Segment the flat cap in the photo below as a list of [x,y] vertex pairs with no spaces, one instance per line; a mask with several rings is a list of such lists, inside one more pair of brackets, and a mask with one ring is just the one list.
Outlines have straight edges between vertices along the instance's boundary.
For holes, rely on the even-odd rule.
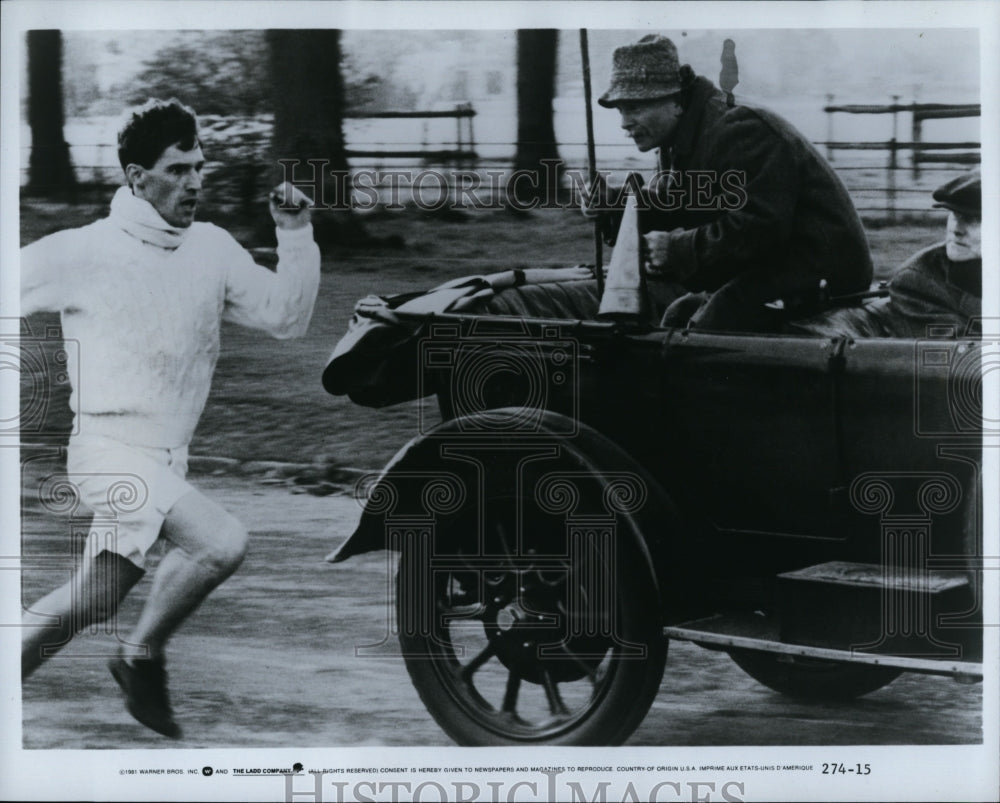
[[932,194],[935,208],[944,208],[969,215],[981,215],[981,174],[978,168],[959,176],[938,187]]
[[605,108],[614,108],[619,101],[634,100],[649,100],[669,96],[681,90],[678,51],[670,39],[660,35],[650,34],[641,38],[637,43],[620,47],[614,51],[611,84],[607,91],[598,99],[598,103]]

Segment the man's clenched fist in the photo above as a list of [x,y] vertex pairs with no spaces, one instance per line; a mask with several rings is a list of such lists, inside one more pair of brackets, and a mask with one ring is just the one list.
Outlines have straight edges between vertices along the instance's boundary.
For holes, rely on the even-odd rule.
[[275,223],[279,228],[288,229],[297,229],[309,225],[311,217],[310,210],[312,203],[308,197],[288,182],[276,186],[269,194],[270,213]]

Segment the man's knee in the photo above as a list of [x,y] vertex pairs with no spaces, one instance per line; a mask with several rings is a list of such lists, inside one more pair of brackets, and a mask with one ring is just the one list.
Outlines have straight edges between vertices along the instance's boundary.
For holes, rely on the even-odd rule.
[[248,549],[249,537],[247,530],[241,522],[234,517],[227,515],[220,525],[213,533],[212,539],[206,543],[200,559],[201,563],[216,572],[228,574],[238,568],[245,558]]
[[224,509],[198,492],[192,492],[177,502],[164,520],[164,533],[167,540],[205,568],[218,575],[227,576],[241,564],[247,551],[248,533],[243,524]]

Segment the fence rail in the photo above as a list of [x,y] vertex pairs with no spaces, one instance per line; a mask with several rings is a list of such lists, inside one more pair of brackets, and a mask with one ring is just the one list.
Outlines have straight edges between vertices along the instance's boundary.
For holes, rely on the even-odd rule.
[[[909,154],[910,179],[916,183],[920,179],[922,165],[929,163],[975,164],[980,162],[981,142],[923,142],[923,124],[925,120],[981,117],[981,104],[917,103],[899,104],[899,96],[892,96],[893,102],[888,104],[833,104],[833,95],[827,95],[827,104],[823,109],[827,116],[827,140],[824,144],[829,161],[833,162],[837,150],[858,150],[883,151],[887,152],[886,175],[886,208],[890,221],[896,218],[897,206],[897,177],[900,169],[899,154],[904,151]],[[847,142],[833,140],[833,114],[892,115],[892,136],[887,142]],[[898,116],[902,113],[911,114],[910,141],[898,141]]]
[[931,149],[952,150],[960,149],[964,150],[971,149],[979,149],[982,145],[978,142],[922,142],[918,141],[900,142],[890,140],[886,141],[854,142],[842,141],[813,143],[834,150],[889,150],[893,148],[899,151],[906,150],[918,152]]
[[893,104],[862,104],[828,105],[823,108],[826,113],[875,114],[895,114],[908,112],[913,114],[920,119],[931,119],[969,117],[978,117],[981,113],[980,104],[911,103],[907,104],[891,103]]
[[462,165],[476,162],[478,158],[475,147],[475,139],[473,122],[476,112],[472,105],[467,103],[458,105],[450,110],[360,112],[349,112],[344,116],[349,119],[445,119],[454,118],[456,123],[455,148],[433,149],[429,147],[427,126],[425,122],[422,147],[418,150],[376,149],[349,149],[345,152],[348,158],[396,159],[401,158],[419,159],[427,162]]
[[[921,124],[926,120],[978,116],[979,104],[828,104],[822,109],[828,114],[827,139],[815,143],[835,165],[861,212],[877,213],[893,220],[898,214],[927,212],[929,193],[936,174],[954,172],[961,166],[980,162],[980,142],[923,141]],[[424,120],[423,136],[396,137],[386,141],[358,134],[348,141],[347,154],[352,170],[368,168],[421,171],[431,166],[441,166],[440,186],[452,192],[462,191],[470,171],[486,176],[491,172],[512,170],[512,156],[496,156],[498,149],[514,153],[515,143],[491,141],[476,143],[473,125],[477,112],[469,103],[451,109],[404,112],[356,112],[345,115],[352,120]],[[77,175],[83,183],[98,186],[115,184],[118,171],[113,144],[77,142],[72,147]],[[883,141],[836,140],[832,120],[836,114],[869,115],[893,115],[893,137]],[[254,153],[266,153],[269,126],[262,125],[239,135],[240,158],[234,161],[230,152],[233,138],[222,128],[223,170],[239,163],[249,178],[254,168]],[[617,177],[629,171],[648,169],[647,161],[637,155],[631,143],[602,143],[602,165]],[[428,132],[428,121],[455,119],[455,137],[452,143],[446,131]],[[912,114],[910,140],[898,140],[898,114]],[[254,203],[257,193],[252,178],[235,189],[247,193],[248,203]],[[560,147],[577,156],[581,143],[563,142]],[[838,152],[855,152],[858,158],[834,161]],[[585,171],[585,164],[567,159],[567,169]],[[24,146],[22,186],[26,181],[28,146]],[[477,153],[477,143],[494,156]],[[884,162],[876,154],[887,153]]]

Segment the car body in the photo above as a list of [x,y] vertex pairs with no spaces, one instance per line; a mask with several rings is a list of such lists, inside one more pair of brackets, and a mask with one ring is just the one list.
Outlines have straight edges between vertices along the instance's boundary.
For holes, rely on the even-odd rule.
[[769,333],[712,332],[597,319],[593,287],[513,289],[464,312],[406,311],[406,306],[329,363],[325,387],[371,406],[430,396],[437,400],[443,422],[425,427],[365,489],[367,508],[357,530],[331,560],[387,547],[402,552],[397,587],[400,638],[415,687],[441,726],[462,744],[523,743],[616,744],[639,724],[658,689],[670,637],[726,651],[750,674],[773,689],[801,697],[847,698],[875,690],[906,670],[981,680],[981,572],[982,338],[948,330],[922,340],[860,337],[823,328]]

